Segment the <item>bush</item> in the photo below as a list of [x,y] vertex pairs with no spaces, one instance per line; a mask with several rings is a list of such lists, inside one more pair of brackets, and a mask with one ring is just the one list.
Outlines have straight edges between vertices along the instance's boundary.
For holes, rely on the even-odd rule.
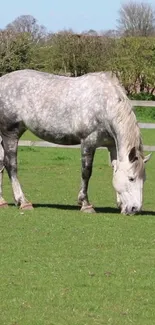
[[155,95],[145,92],[140,92],[142,93],[133,94],[129,96],[130,99],[137,100],[146,100],[155,101]]

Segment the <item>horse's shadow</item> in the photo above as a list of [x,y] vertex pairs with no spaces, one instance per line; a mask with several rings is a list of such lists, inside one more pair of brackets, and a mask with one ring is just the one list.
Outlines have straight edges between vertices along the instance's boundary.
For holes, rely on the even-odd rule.
[[[80,211],[80,207],[78,205],[58,204],[45,204],[35,203],[33,204],[34,208],[45,208],[45,207],[47,208],[63,210],[74,211]],[[119,213],[119,209],[110,207],[95,207],[95,211],[98,213]]]
[[[54,204],[44,203],[46,204],[39,203],[35,203],[33,204],[34,208],[48,208],[61,210],[76,211],[80,211],[80,207],[77,205],[59,204]],[[120,210],[118,208],[110,207],[95,207],[95,211],[98,213],[112,214],[116,214],[120,213]],[[155,211],[147,210],[145,210],[140,212],[140,215],[146,215],[155,216]]]
[[[33,207],[36,208],[46,208],[62,210],[69,211],[80,211],[80,207],[77,205],[60,204],[42,203],[33,203]],[[119,214],[120,212],[121,211],[117,208],[111,207],[95,207],[95,211],[98,213],[113,214]],[[138,215],[146,215],[155,216],[155,211],[147,210],[143,210],[145,211],[141,211]],[[14,204],[12,203],[7,204],[10,206],[14,206]]]

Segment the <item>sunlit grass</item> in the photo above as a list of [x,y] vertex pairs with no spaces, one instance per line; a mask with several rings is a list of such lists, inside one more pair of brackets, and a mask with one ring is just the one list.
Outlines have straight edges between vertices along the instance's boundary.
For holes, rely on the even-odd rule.
[[[24,191],[35,207],[33,211],[22,212],[12,205],[5,209],[0,210],[1,251],[0,276],[0,325],[100,325],[104,324],[119,325],[133,324],[138,325],[154,325],[155,313],[155,257],[155,217],[154,194],[155,175],[154,170],[155,158],[154,153],[147,167],[147,181],[145,185],[144,200],[144,211],[142,215],[132,216],[122,216],[115,206],[115,194],[111,184],[112,171],[108,164],[107,152],[103,150],[98,150],[95,158],[93,174],[89,189],[90,200],[95,205],[97,213],[92,215],[81,213],[77,205],[77,197],[80,181],[80,149],[19,148],[19,175]],[[12,193],[8,179],[5,174],[5,187],[4,196],[9,203],[13,203]]]

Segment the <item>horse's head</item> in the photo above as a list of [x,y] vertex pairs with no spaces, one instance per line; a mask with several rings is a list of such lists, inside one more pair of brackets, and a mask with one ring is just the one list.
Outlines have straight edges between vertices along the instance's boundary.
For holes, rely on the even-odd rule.
[[136,150],[134,146],[130,151],[128,156],[125,161],[114,160],[112,163],[113,169],[113,185],[117,193],[117,197],[119,204],[122,213],[127,214],[134,214],[140,211],[142,207],[143,197],[143,186],[145,179],[145,163],[149,160],[151,155],[149,155],[143,158]]

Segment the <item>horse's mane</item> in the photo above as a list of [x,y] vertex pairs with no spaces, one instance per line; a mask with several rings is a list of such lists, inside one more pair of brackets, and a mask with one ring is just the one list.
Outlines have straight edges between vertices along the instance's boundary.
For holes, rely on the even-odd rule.
[[143,150],[142,139],[140,130],[136,116],[134,112],[133,107],[130,101],[127,96],[124,88],[120,83],[118,79],[115,74],[108,72],[107,75],[111,78],[112,82],[115,87],[117,94],[119,98],[119,102],[117,106],[117,108],[116,123],[121,126],[121,128],[123,132],[123,137],[126,141],[127,145],[128,143],[129,150],[133,147],[135,146],[138,151],[139,151],[140,155],[143,155]]
[[117,112],[116,121],[119,126],[120,124],[121,129],[123,132],[123,137],[126,141],[127,145],[129,146],[129,150],[134,146],[135,146],[137,150],[142,151],[142,142],[140,129],[132,106],[129,99],[127,97],[119,85],[116,85],[117,90],[117,94],[119,91],[119,95],[120,101],[117,106]]
[[101,80],[103,77],[105,81],[107,78],[111,83],[112,88],[115,88],[115,92],[117,96],[118,100],[118,102],[115,107],[116,114],[115,115],[114,113],[115,117],[113,120],[114,125],[115,124],[117,130],[119,126],[121,130],[121,135],[123,131],[123,141],[126,143],[128,151],[130,151],[132,147],[136,147],[137,152],[142,158],[143,156],[143,148],[141,134],[139,126],[131,103],[126,94],[125,88],[123,87],[115,73],[111,71],[106,71],[104,72],[98,72],[90,73],[91,75],[95,75],[100,76]]
[[139,174],[139,176],[143,175],[144,170],[144,166],[143,159],[144,158],[143,149],[142,139],[140,130],[134,111],[131,103],[127,96],[124,88],[120,83],[116,75],[111,72],[106,72],[108,73],[105,73],[107,77],[111,79],[112,83],[116,90],[117,94],[119,98],[119,103],[115,106],[117,106],[117,113],[115,117],[115,125],[116,123],[118,128],[120,125],[121,131],[121,135],[123,131],[123,139],[124,143],[126,143],[128,153],[130,152],[131,148],[135,147],[136,149],[136,155],[137,159],[133,162],[132,167],[133,169],[134,167],[134,172]]

